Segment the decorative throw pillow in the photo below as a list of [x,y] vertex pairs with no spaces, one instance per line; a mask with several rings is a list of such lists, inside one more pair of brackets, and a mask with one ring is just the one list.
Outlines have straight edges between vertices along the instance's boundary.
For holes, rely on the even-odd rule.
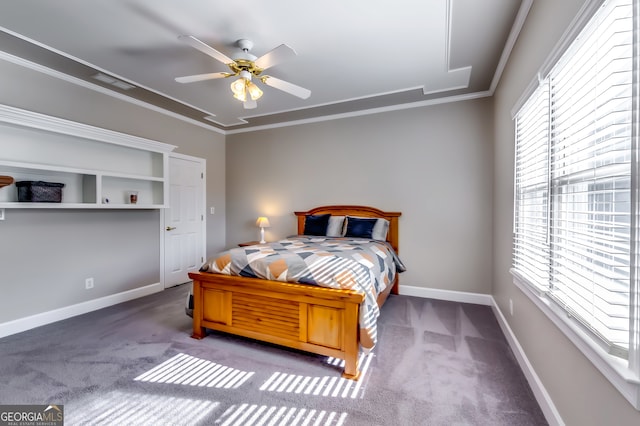
[[334,216],[332,215],[329,219],[326,235],[329,237],[342,237],[344,234],[344,224],[345,216]]
[[322,214],[320,215],[307,215],[305,219],[304,235],[324,236],[326,235],[328,223],[331,216],[330,214]]
[[374,227],[372,231],[372,239],[382,241],[386,241],[389,227],[389,221],[382,218],[378,218]]
[[347,221],[345,237],[372,238],[373,229],[378,219],[372,218],[365,218],[347,217]]
[[[372,219],[376,221],[372,231],[371,239],[382,241],[386,241],[390,223],[387,219],[382,218]],[[350,216],[350,218],[362,219],[366,219],[370,220],[373,218],[369,218],[354,216]],[[333,220],[333,216],[330,221],[329,228],[331,228],[331,220]]]

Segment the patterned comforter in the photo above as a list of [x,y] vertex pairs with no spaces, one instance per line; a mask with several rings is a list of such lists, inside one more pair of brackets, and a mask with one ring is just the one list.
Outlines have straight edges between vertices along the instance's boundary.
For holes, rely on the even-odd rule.
[[373,348],[377,340],[377,319],[379,315],[377,296],[388,286],[393,284],[396,272],[402,272],[406,269],[391,246],[384,242],[360,238],[309,236],[294,236],[276,242],[229,249],[211,258],[201,267],[200,271],[230,275],[237,275],[286,282],[309,284],[341,289],[353,289],[366,295],[360,310],[360,340],[362,348],[366,350]]

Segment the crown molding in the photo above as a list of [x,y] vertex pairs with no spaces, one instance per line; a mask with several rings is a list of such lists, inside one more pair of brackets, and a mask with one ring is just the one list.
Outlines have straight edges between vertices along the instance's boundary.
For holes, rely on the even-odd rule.
[[0,104],[0,123],[5,123],[40,130],[113,144],[156,152],[172,152],[177,146],[118,132],[64,119]]

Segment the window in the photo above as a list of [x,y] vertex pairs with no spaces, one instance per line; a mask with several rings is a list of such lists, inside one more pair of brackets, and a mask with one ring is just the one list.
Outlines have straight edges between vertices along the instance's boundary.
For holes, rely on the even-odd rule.
[[[638,85],[634,77],[634,64],[639,59],[634,47],[634,6],[632,0],[608,0],[601,6],[551,68],[515,116],[516,131],[513,272],[517,279],[550,307],[550,312],[565,312],[559,318],[574,327],[609,358],[626,360],[627,381],[637,380],[640,361],[638,314],[639,280],[634,270],[640,266],[635,257],[638,243],[637,229],[640,212],[635,201],[638,190],[637,125]],[[633,403],[640,410],[640,402],[636,397]]]

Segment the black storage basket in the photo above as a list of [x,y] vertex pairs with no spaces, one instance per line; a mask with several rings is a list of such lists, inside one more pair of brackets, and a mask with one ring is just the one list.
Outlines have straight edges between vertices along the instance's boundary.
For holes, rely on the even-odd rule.
[[57,183],[40,181],[21,181],[15,183],[18,193],[18,202],[41,202],[60,203],[62,200],[62,189],[65,185],[61,183]]

